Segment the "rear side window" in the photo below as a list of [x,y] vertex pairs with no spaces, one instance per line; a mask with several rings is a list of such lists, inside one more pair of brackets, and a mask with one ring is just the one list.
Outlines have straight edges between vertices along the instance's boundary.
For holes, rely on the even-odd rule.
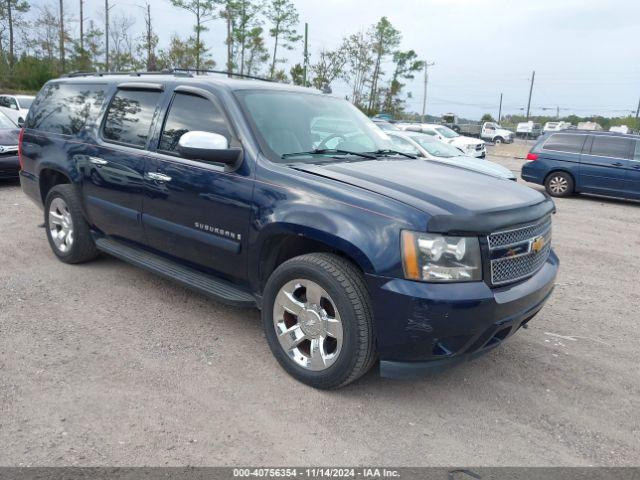
[[218,107],[207,99],[194,95],[182,93],[176,93],[166,118],[159,145],[159,150],[170,152],[176,152],[180,138],[186,133],[192,131],[204,131],[229,136],[229,131],[225,119]]
[[558,134],[554,134],[546,141],[543,147],[544,150],[550,150],[571,153],[581,153],[585,140],[588,136],[584,135]]
[[103,103],[105,94],[105,85],[55,83],[51,83],[44,86],[31,107],[27,120],[26,128],[53,133],[72,135],[76,134],[87,124],[95,120]]
[[591,155],[597,156],[612,157],[624,159],[629,159],[632,147],[631,143],[631,139],[615,137],[601,136],[594,136],[591,151]]
[[635,143],[635,151],[634,160],[639,161],[640,161],[640,140],[637,140]]
[[107,111],[103,129],[103,136],[106,140],[138,147],[146,146],[157,103],[162,93],[155,91],[127,90],[119,90],[114,96]]

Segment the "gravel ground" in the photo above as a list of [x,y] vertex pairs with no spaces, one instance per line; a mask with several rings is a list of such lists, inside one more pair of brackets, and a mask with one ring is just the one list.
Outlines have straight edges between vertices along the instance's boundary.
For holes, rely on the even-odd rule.
[[[0,465],[356,465],[379,464],[397,466],[637,465],[640,454],[640,291],[638,287],[640,263],[640,209],[637,203],[582,197],[559,200],[553,240],[562,263],[556,291],[540,315],[502,347],[473,362],[419,381],[401,382],[381,379],[373,372],[355,384],[336,392],[318,392],[295,382],[282,371],[268,350],[256,311],[226,307],[108,256],[82,266],[66,266],[54,258],[41,227],[42,213],[24,197],[16,183],[0,183]],[[522,161],[500,158],[494,160],[518,171]]]

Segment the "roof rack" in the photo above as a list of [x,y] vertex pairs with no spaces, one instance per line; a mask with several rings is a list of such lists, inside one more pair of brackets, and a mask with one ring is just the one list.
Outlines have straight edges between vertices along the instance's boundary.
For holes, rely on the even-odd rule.
[[89,71],[78,71],[72,72],[62,75],[62,77],[69,78],[88,76],[96,76],[98,77],[114,75],[130,76],[157,75],[174,75],[178,76],[193,77],[185,71],[171,70],[163,70],[161,71],[151,71],[153,72],[145,71],[107,71],[103,72]]
[[194,73],[198,74],[203,73],[208,73],[221,74],[226,75],[230,77],[235,77],[251,79],[269,82],[273,82],[273,80],[262,77],[233,72],[217,70],[205,69],[188,69],[179,68],[171,70],[174,72],[183,73]]

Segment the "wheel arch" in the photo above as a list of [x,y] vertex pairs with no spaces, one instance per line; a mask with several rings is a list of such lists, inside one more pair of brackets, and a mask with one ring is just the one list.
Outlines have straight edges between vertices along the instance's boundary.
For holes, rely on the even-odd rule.
[[363,274],[374,271],[374,267],[371,261],[361,248],[347,240],[320,230],[291,225],[271,225],[268,231],[263,232],[257,246],[258,253],[254,261],[254,271],[251,277],[254,281],[254,287],[261,293],[269,277],[278,266],[290,259],[305,254],[322,252],[335,254],[353,263]]
[[53,168],[46,167],[41,170],[39,174],[39,186],[42,203],[44,206],[49,191],[55,186],[63,184],[73,184],[71,178],[60,170]]

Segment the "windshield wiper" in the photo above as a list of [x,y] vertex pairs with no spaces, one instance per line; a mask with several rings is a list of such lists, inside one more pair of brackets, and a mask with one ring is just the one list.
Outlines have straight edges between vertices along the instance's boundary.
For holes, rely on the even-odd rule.
[[383,150],[378,150],[372,153],[378,156],[395,155],[400,155],[409,158],[414,159],[418,158],[415,155],[406,153],[403,152],[390,149],[385,149]]
[[310,155],[351,155],[358,156],[363,158],[372,159],[376,159],[376,156],[370,153],[358,152],[339,149],[315,149],[315,150],[303,152],[287,153],[281,155],[282,159],[299,156]]

